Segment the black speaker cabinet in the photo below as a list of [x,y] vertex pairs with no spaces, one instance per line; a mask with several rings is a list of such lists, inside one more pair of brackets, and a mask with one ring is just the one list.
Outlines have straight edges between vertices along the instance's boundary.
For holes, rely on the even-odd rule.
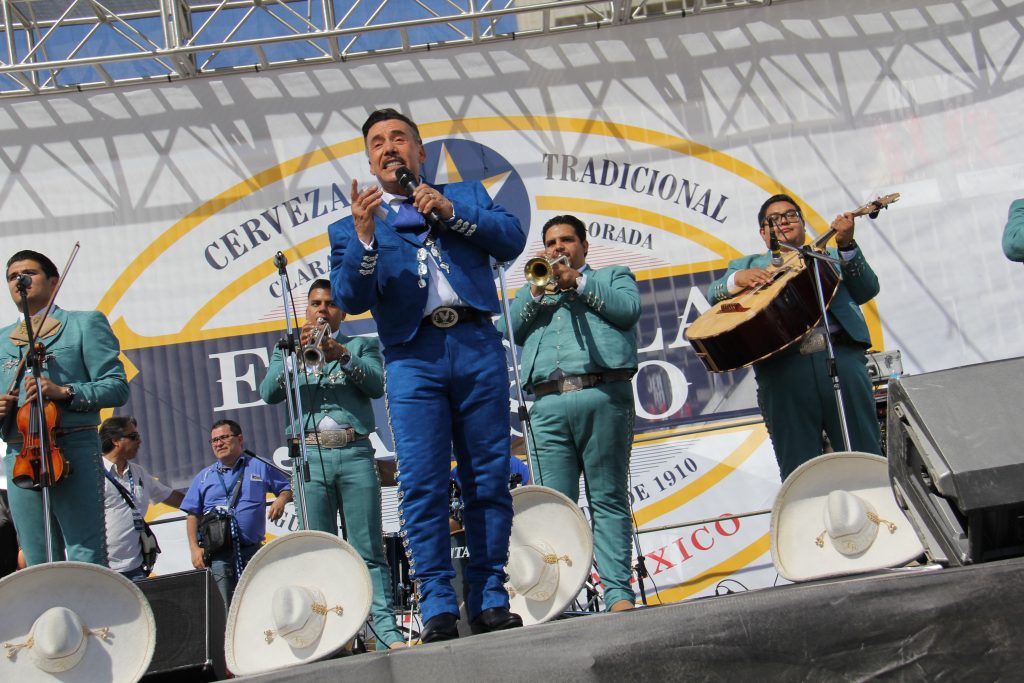
[[210,572],[205,570],[173,574],[151,578],[137,583],[149,601],[155,618],[157,634],[154,656],[144,679],[148,683],[167,681],[183,682],[220,680],[225,677],[224,654],[224,638],[226,619],[225,607]]
[[950,369],[892,380],[889,385],[887,425],[887,453],[894,492],[914,524],[931,560],[950,565],[962,565],[1024,555],[1024,420],[1019,416],[1024,402],[1024,357]]

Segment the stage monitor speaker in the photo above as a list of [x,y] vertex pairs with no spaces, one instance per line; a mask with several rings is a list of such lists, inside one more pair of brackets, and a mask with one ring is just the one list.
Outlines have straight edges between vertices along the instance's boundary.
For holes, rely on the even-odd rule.
[[159,576],[142,581],[138,585],[148,599],[156,621],[157,635],[154,656],[144,679],[148,683],[167,681],[183,682],[220,680],[225,677],[224,654],[224,638],[226,619],[225,607],[210,570],[202,570]]
[[1024,400],[1024,357],[904,377],[890,381],[887,422],[887,452],[894,493],[914,524],[931,560],[945,564],[962,565],[1024,555],[1024,421],[1018,416]]

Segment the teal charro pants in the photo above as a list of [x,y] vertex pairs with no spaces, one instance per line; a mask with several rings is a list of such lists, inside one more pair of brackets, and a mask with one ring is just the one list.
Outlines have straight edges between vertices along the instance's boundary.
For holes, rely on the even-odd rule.
[[633,435],[634,407],[632,385],[628,380],[560,394],[548,394],[534,402],[530,415],[536,449],[533,459],[533,481],[561,492],[574,502],[578,499],[580,472],[584,476],[586,496],[591,512],[597,570],[605,589],[604,599],[606,608],[621,600],[635,601],[635,595],[630,585],[632,549],[631,538],[632,523],[628,497],[628,474]]
[[[397,627],[392,597],[390,571],[383,546],[380,485],[374,458],[374,451],[368,440],[361,440],[340,448],[318,448],[311,444],[306,447],[311,481],[303,484],[309,521],[306,528],[334,534],[338,533],[338,512],[343,511],[347,540],[363,559],[370,574],[373,591],[371,611],[380,650],[403,639]],[[297,486],[293,480],[293,491]]]
[[[781,353],[755,365],[759,404],[769,432],[783,481],[801,464],[822,454],[822,432],[826,432],[836,452],[844,449],[834,390],[828,373],[826,352],[803,355],[794,350]],[[834,344],[838,371],[852,450],[877,454],[881,454],[880,431],[871,382],[866,369],[866,358],[862,347],[850,344]]]
[[[53,548],[54,561],[66,560],[84,562],[107,566],[104,508],[104,478],[101,468],[101,450],[97,432],[90,428],[58,439],[56,443],[71,466],[70,474],[50,489]],[[46,562],[42,494],[38,491],[23,489],[13,484],[10,477],[21,443],[9,444],[4,460],[5,470],[8,474],[8,495],[11,512],[21,547],[30,566]]]

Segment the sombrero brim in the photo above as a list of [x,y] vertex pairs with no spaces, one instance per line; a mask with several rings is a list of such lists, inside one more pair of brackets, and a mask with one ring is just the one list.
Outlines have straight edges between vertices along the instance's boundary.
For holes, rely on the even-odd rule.
[[[780,576],[791,581],[802,581],[860,573],[904,565],[923,554],[924,549],[913,527],[895,499],[889,479],[887,461],[880,456],[857,452],[840,452],[814,458],[798,467],[783,484],[773,506],[770,527],[770,549],[773,562]],[[897,527],[893,534],[882,526],[869,548],[857,556],[846,556],[836,550],[826,534],[822,548],[814,543],[824,529],[823,513],[829,493],[838,489],[845,490],[871,503],[880,518],[893,522]]]
[[84,627],[93,630],[109,627],[109,638],[104,640],[91,636],[87,638],[85,655],[71,670],[58,674],[47,673],[36,667],[28,650],[23,650],[12,659],[0,656],[0,680],[33,683],[37,681],[110,681],[114,683],[137,681],[144,676],[151,662],[156,642],[156,628],[154,616],[146,598],[134,583],[106,567],[80,562],[57,562],[29,567],[0,579],[0,602],[4,615],[0,622],[0,643],[25,642],[36,618],[48,609],[59,606],[73,610],[82,621]]
[[511,610],[521,616],[525,625],[543,623],[563,613],[580,592],[586,579],[590,574],[593,557],[593,542],[590,527],[576,503],[554,489],[529,484],[512,490],[514,515],[510,541],[510,553],[518,546],[525,546],[540,541],[547,543],[558,556],[567,555],[571,561],[570,566],[563,562],[558,562],[559,576],[558,587],[547,600],[532,600],[520,594],[510,595]]
[[[337,536],[317,531],[299,531],[279,537],[259,550],[246,567],[236,589],[228,615],[225,639],[225,660],[228,668],[234,675],[251,675],[318,660],[335,653],[354,637],[368,618],[372,597],[371,580],[363,560],[351,546]],[[275,589],[288,584],[301,585],[321,590],[328,608],[338,605],[343,607],[343,614],[328,613],[321,636],[311,646],[294,650],[284,638],[276,637],[268,644],[264,633],[274,627],[271,605]]]

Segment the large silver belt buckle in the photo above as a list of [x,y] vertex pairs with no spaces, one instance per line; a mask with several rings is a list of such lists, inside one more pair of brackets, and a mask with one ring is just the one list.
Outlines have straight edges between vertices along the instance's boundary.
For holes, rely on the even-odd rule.
[[825,332],[820,328],[815,328],[803,339],[799,346],[799,353],[803,355],[811,355],[823,351],[826,347]]
[[433,310],[431,314],[431,321],[434,326],[440,328],[449,328],[458,323],[459,317],[458,313],[454,308],[443,306]]
[[567,392],[578,391],[584,388],[582,376],[570,376],[562,379],[562,392]]
[[306,444],[319,445],[326,448],[342,448],[346,446],[354,440],[354,429],[348,428],[337,430],[328,430],[320,432],[318,436],[316,433],[310,433],[306,435]]

